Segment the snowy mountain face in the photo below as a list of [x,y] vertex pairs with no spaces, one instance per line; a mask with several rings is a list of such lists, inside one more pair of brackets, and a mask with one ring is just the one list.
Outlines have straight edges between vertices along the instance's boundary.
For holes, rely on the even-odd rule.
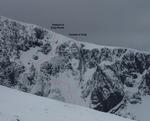
[[[131,121],[133,120],[126,119],[121,117],[106,113],[95,111],[88,108],[85,108],[78,106],[67,104],[49,99],[21,92],[15,90],[9,89],[5,87],[0,86],[0,121],[46,121]],[[19,99],[19,103],[18,101]]]
[[[107,47],[76,41],[35,25],[27,24],[8,19],[4,17],[0,17],[0,85],[5,86],[41,96],[47,97],[69,103],[81,105],[95,109],[99,111],[108,112],[121,116],[142,121],[148,121],[144,118],[150,116],[139,107],[146,104],[145,108],[150,110],[150,105],[147,105],[150,93],[150,54],[146,52],[141,52],[136,50],[116,47]],[[137,111],[132,109],[137,106]]]

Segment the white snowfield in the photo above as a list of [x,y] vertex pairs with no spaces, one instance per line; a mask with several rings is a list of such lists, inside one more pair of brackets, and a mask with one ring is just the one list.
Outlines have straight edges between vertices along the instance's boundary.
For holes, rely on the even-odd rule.
[[129,119],[127,119],[121,118],[121,117],[106,113],[99,112],[94,110],[78,106],[67,104],[42,97],[36,96],[31,94],[20,92],[16,90],[10,89],[6,87],[0,86],[0,121],[133,121]]

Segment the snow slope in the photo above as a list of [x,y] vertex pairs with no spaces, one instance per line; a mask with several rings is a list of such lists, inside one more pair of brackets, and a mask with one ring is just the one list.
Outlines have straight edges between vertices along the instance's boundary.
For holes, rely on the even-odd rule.
[[150,101],[150,96],[144,96],[142,99],[141,104],[134,105],[130,104],[129,105],[124,111],[121,111],[124,113],[128,111],[132,114],[136,114],[136,118],[140,120],[141,121],[149,121],[150,117],[150,103],[149,105]]
[[132,121],[111,114],[103,113],[97,111],[91,110],[93,109],[84,108],[77,106],[71,105],[45,98],[21,92],[11,89],[1,86],[0,87],[0,121]]

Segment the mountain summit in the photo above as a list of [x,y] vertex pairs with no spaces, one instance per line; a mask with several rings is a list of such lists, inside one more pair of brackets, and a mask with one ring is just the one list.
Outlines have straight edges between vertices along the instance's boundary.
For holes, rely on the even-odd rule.
[[[0,85],[6,86],[37,95],[55,99],[58,100],[69,103],[76,104],[92,108],[96,110],[115,114],[121,116],[142,121],[147,121],[146,117],[149,117],[148,111],[150,105],[147,105],[147,102],[150,98],[150,53],[136,50],[118,47],[111,47],[103,46],[82,42],[76,41],[56,33],[35,25],[20,22],[3,17],[0,17]],[[147,109],[144,113],[141,106]]]

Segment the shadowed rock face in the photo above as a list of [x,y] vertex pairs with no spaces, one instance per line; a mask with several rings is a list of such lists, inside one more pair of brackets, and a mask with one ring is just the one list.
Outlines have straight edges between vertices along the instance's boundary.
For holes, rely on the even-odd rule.
[[94,90],[91,96],[92,104],[98,104],[98,103],[100,104],[93,108],[100,111],[102,111],[107,112],[118,104],[120,103],[123,98],[123,96],[119,93],[121,92],[118,92],[110,93],[108,98],[106,99],[104,98],[102,93],[103,91],[101,93],[101,89],[96,89],[98,90]]
[[96,83],[99,85],[95,85],[95,87],[92,92],[91,97],[92,105],[97,105],[96,106],[96,107],[94,106],[94,109],[102,111],[107,112],[118,104],[122,101],[124,95],[123,93],[123,89],[121,89],[117,83],[115,84],[113,84],[112,80],[108,77],[106,73],[104,72],[103,71],[100,67],[97,67],[97,69],[93,76],[94,78],[93,82],[94,81],[98,81]]
[[139,90],[141,90],[145,93],[143,94],[147,94],[150,95],[150,70],[148,69],[143,76],[141,83],[139,87]]
[[[15,88],[23,91],[42,96],[48,97],[67,102],[87,106],[93,108],[97,110],[107,112],[112,110],[113,113],[118,114],[119,109],[113,110],[117,105],[123,105],[120,110],[123,110],[130,102],[131,97],[135,99],[139,99],[141,98],[134,95],[150,95],[150,54],[131,49],[121,48],[104,47],[91,44],[78,42],[57,34],[40,27],[33,25],[26,24],[18,22],[1,17],[0,20],[0,84],[9,87]],[[131,92],[127,89],[136,89],[136,92]]]

